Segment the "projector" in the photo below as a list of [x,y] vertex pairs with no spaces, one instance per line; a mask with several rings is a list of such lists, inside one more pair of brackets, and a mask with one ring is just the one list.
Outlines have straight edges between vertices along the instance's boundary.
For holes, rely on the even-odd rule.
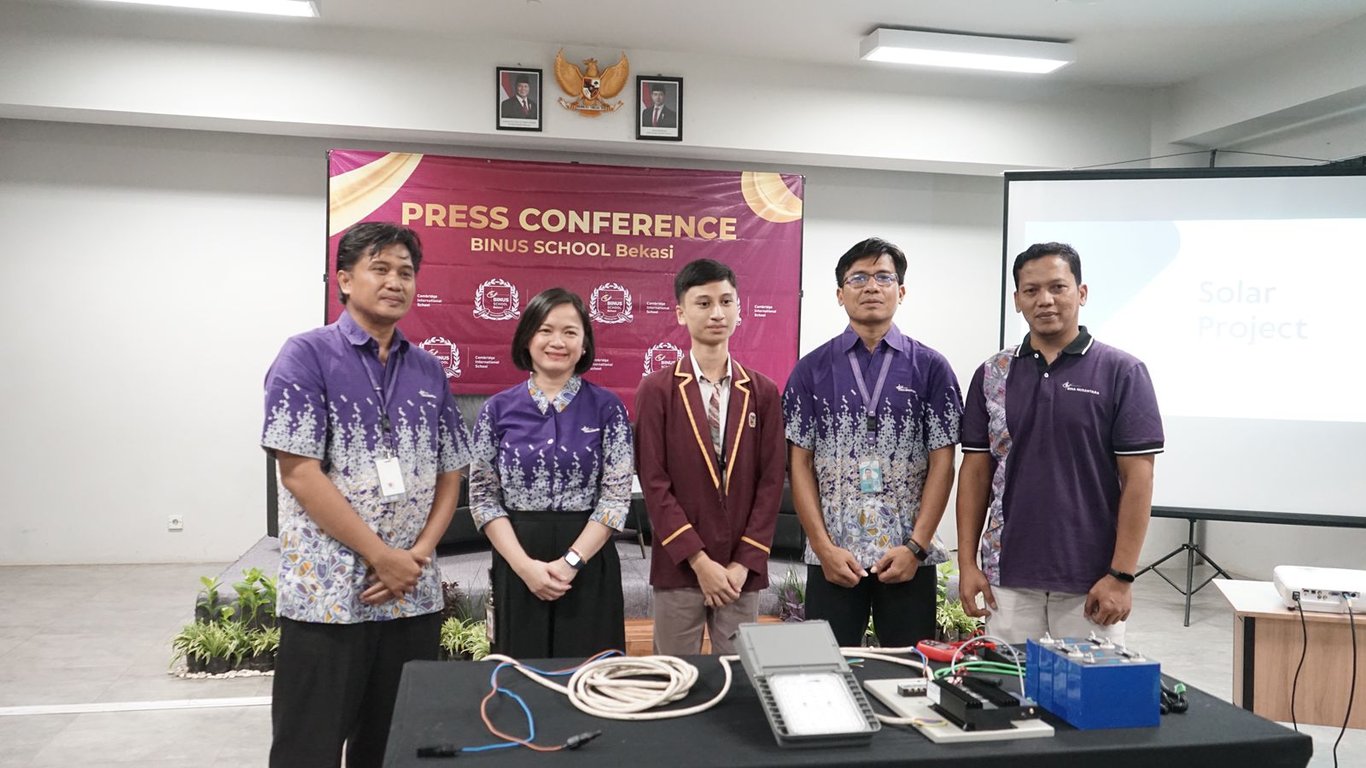
[[1273,577],[1274,583],[1285,605],[1292,609],[1299,606],[1305,611],[1337,613],[1347,613],[1347,600],[1352,599],[1354,613],[1362,593],[1366,591],[1366,571],[1306,566],[1282,566],[1274,567]]

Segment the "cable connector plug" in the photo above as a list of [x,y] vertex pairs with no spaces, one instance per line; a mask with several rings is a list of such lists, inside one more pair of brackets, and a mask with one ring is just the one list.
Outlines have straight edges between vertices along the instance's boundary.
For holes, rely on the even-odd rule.
[[564,747],[569,750],[575,750],[602,735],[602,730],[583,732],[570,737],[565,743]]
[[435,745],[425,746],[417,748],[416,752],[417,758],[453,758],[458,757],[461,751],[460,747],[453,745],[447,744],[445,745]]

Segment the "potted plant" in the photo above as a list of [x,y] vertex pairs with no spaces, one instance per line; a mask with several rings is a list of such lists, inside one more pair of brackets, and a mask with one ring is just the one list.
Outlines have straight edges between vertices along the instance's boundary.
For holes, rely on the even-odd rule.
[[254,567],[244,571],[244,578],[232,586],[238,597],[235,602],[238,618],[250,629],[262,628],[275,625],[275,584],[273,579],[267,578],[259,568]]
[[442,623],[440,636],[441,654],[443,659],[479,660],[488,654],[490,649],[486,627],[483,621],[450,617]]
[[245,668],[260,671],[268,671],[273,669],[275,664],[275,655],[278,648],[280,637],[280,629],[276,627],[267,627],[250,630],[247,634],[248,654],[244,663]]
[[249,627],[257,627],[258,617],[261,611],[262,597],[253,580],[245,579],[233,584],[237,597],[235,604],[238,618]]
[[219,593],[220,582],[216,578],[205,576],[200,578],[201,584],[201,589],[197,597],[195,607],[195,621],[202,623],[211,623],[221,619]]
[[231,640],[228,634],[223,628],[223,622],[212,622],[205,625],[198,639],[198,646],[194,651],[202,657],[204,665],[203,671],[212,674],[220,674],[228,671],[230,663],[230,654],[232,650]]
[[220,580],[210,577],[200,577],[201,589],[196,600],[195,619],[172,638],[172,665],[184,657],[189,673],[206,672],[218,675],[231,669],[248,668],[262,671],[272,669],[280,635],[276,618],[277,583],[257,567],[243,571],[243,579],[232,586],[238,597],[230,604],[224,604],[219,597]]
[[262,608],[264,616],[263,625],[269,628],[277,627],[277,578],[262,575],[258,581],[263,598]]
[[788,622],[799,622],[805,620],[804,605],[804,585],[795,568],[789,567],[782,581],[772,587],[778,599],[778,615],[781,621]]
[[443,598],[442,623],[440,641],[442,659],[481,659],[489,653],[490,643],[480,600],[476,597],[471,597],[453,581],[442,583]]
[[187,670],[192,673],[204,672],[209,655],[204,648],[203,638],[211,624],[207,622],[196,621],[190,624],[185,625],[179,633],[172,638],[171,645],[173,650],[172,665],[181,658],[186,659]]

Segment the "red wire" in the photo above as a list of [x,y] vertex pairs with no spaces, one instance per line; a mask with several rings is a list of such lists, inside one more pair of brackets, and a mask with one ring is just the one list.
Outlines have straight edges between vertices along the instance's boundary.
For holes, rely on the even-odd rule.
[[[551,752],[565,750],[565,744],[549,747],[536,744],[527,739],[520,738],[504,733],[496,728],[490,720],[487,710],[488,703],[496,696],[500,689],[495,675],[493,687],[480,702],[480,715],[487,729],[492,735],[505,741],[515,743],[538,752]],[[560,670],[552,670],[552,673],[562,673],[577,669],[590,663],[611,655],[621,655],[620,651],[608,649],[586,659],[583,663]]]

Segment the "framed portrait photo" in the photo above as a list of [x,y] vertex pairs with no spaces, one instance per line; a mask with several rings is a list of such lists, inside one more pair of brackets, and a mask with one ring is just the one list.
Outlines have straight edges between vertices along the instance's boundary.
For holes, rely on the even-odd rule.
[[636,76],[636,90],[639,111],[637,123],[636,140],[681,141],[683,120],[683,79],[678,77],[648,76]]
[[536,69],[497,67],[496,72],[496,129],[501,130],[542,131],[542,70]]

